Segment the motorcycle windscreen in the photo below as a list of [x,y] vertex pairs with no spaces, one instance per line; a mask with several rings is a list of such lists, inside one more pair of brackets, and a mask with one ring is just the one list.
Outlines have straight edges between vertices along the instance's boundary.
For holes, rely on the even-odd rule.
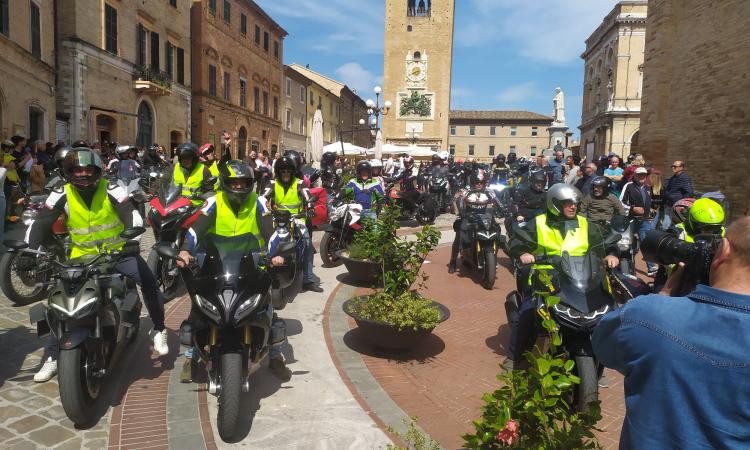
[[161,178],[157,180],[158,185],[156,189],[160,202],[164,208],[165,208],[176,200],[182,196],[182,189],[180,185],[172,185],[172,178],[173,172],[171,169],[167,169]]
[[592,251],[583,256],[571,256],[566,253],[560,258],[560,269],[558,273],[560,288],[559,295],[561,302],[585,314],[595,311],[614,301],[604,288],[604,271],[602,259],[597,256]]

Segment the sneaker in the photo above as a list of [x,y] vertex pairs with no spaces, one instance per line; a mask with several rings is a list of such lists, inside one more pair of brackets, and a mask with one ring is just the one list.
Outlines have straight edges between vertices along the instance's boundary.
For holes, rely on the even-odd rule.
[[48,357],[44,363],[39,371],[34,375],[33,380],[38,383],[43,383],[49,381],[53,376],[57,374],[57,361],[52,358],[53,357]]
[[303,292],[308,291],[319,293],[321,293],[324,291],[320,286],[315,284],[316,283],[304,283],[302,287]]
[[598,382],[598,386],[601,388],[609,388],[608,378],[607,378],[606,374],[603,373],[601,377],[599,378]]
[[164,356],[168,354],[169,350],[167,342],[167,330],[165,329],[161,331],[155,331],[153,338],[153,344],[154,348],[160,356]]
[[452,260],[449,262],[448,273],[451,274],[455,273],[457,269],[456,266],[456,261],[454,260]]
[[183,364],[180,377],[180,383],[192,383],[192,359],[186,358]]
[[278,378],[283,381],[290,381],[292,373],[290,369],[287,368],[283,359],[274,358],[270,360],[269,366],[274,375]]

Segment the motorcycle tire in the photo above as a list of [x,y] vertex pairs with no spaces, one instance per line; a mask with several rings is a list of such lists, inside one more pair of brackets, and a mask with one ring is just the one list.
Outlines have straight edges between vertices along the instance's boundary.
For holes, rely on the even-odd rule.
[[58,376],[59,390],[61,403],[66,414],[75,425],[82,426],[88,424],[94,419],[96,412],[95,405],[99,395],[101,380],[87,371],[88,361],[86,347],[82,345],[71,349],[60,350],[58,358]]
[[225,353],[220,356],[219,372],[221,379],[221,390],[218,400],[218,405],[217,426],[219,434],[223,441],[228,442],[233,442],[237,434],[240,420],[240,405],[242,394],[243,364],[241,353]]
[[182,283],[180,274],[176,275],[172,281],[172,283],[165,287],[164,282],[164,276],[162,266],[163,262],[154,248],[152,248],[147,259],[147,265],[156,278],[159,289],[162,293],[163,298],[165,302],[171,301],[179,295],[179,290]]
[[483,275],[482,284],[484,288],[488,290],[492,290],[496,279],[496,255],[489,251],[485,251],[484,260]]
[[339,266],[344,262],[339,256],[335,254],[339,247],[338,238],[331,233],[325,232],[320,243],[320,254],[324,267],[330,268]]
[[593,357],[587,356],[575,356],[575,365],[578,377],[580,378],[580,383],[577,387],[576,398],[576,405],[577,411],[582,412],[586,410],[588,404],[598,400],[598,374],[597,365]]
[[[5,296],[9,299],[16,305],[21,306],[26,305],[41,300],[47,296],[47,289],[41,286],[36,286],[37,280],[27,274],[24,275],[19,273],[15,266],[16,257],[20,254],[17,252],[6,252],[0,260],[0,288]],[[28,292],[20,291],[13,283],[14,276],[16,281],[21,283],[28,288]],[[24,271],[28,273],[33,271]]]

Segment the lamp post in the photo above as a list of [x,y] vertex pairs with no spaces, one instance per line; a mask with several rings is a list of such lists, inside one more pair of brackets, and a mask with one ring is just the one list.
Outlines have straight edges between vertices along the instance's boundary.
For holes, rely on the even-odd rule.
[[[371,99],[367,99],[366,102],[368,118],[368,124],[371,134],[374,138],[380,128],[380,117],[388,114],[392,106],[392,102],[386,99],[381,107],[380,102],[380,96],[382,93],[382,88],[379,86],[375,86],[373,90],[376,97],[374,101]],[[360,125],[364,125],[365,123],[364,119],[360,119]]]

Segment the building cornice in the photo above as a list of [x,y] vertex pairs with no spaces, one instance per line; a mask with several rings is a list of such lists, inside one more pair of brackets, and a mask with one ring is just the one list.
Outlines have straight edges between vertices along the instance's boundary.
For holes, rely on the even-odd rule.
[[585,60],[590,54],[600,47],[601,42],[609,35],[612,30],[623,25],[636,25],[645,27],[647,20],[647,14],[641,13],[621,13],[622,6],[637,6],[641,5],[645,6],[649,3],[645,0],[634,0],[630,1],[622,1],[617,4],[592,34],[585,41],[587,46],[585,51],[581,54],[581,58]]

